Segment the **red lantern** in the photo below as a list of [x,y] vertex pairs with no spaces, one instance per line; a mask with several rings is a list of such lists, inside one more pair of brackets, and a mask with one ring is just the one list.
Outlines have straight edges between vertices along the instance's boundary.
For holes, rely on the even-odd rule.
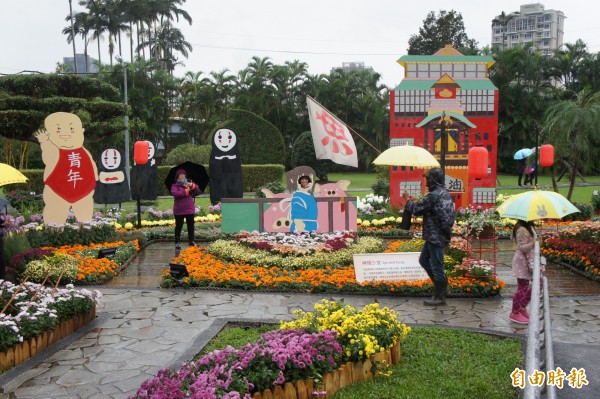
[[486,148],[479,146],[477,147],[473,147],[469,150],[468,161],[468,172],[469,176],[476,179],[480,179],[488,176],[488,152]]
[[545,144],[541,146],[540,151],[540,165],[544,167],[548,167],[553,165],[554,161],[554,147],[550,144]]
[[134,160],[135,164],[139,165],[143,165],[147,163],[148,162],[149,146],[149,145],[147,141],[136,141],[134,145]]

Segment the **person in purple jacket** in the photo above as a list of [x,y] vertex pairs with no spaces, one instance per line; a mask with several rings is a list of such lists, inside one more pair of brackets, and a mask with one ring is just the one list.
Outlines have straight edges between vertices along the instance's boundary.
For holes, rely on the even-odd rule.
[[175,249],[181,249],[180,238],[184,220],[186,220],[188,236],[189,246],[195,246],[194,237],[194,223],[195,207],[193,194],[200,189],[197,185],[187,178],[187,172],[183,169],[176,170],[176,180],[171,186],[171,193],[174,197],[173,213],[176,221],[175,230]]

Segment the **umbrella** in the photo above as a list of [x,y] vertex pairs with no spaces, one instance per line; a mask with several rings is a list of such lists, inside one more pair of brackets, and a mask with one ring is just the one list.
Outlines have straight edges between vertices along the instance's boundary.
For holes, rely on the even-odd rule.
[[515,195],[510,198],[497,208],[497,212],[503,217],[513,218],[528,221],[539,219],[559,219],[569,214],[579,212],[579,209],[574,206],[570,201],[560,194],[552,191],[534,190]]
[[176,166],[170,169],[168,174],[164,182],[166,186],[168,191],[170,192],[172,184],[176,181],[176,171],[179,169],[185,169],[188,178],[198,185],[203,193],[205,189],[209,182],[209,177],[206,170],[204,166],[193,162],[187,161]]
[[518,150],[514,155],[514,159],[517,160],[521,160],[527,158],[533,154],[534,153],[534,149],[526,148],[525,148]]
[[439,163],[432,154],[423,148],[409,145],[404,145],[402,146],[395,146],[388,149],[381,153],[372,163],[376,165],[403,166],[410,166],[420,168],[425,168],[440,167]]
[[9,165],[4,163],[0,163],[0,186],[16,183],[27,183],[28,178],[16,169]]

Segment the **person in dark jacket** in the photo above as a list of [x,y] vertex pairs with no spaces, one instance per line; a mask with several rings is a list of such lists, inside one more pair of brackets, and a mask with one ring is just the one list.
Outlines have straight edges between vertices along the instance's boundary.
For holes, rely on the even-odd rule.
[[195,246],[194,237],[194,223],[195,207],[193,193],[199,189],[197,185],[187,178],[187,172],[183,169],[176,170],[176,180],[171,186],[171,193],[174,197],[173,213],[176,221],[175,230],[175,235],[176,249],[181,249],[180,238],[184,220],[185,219],[187,226],[189,246]]
[[[516,173],[518,177],[518,186],[522,188],[522,179],[525,172],[526,172],[527,164],[526,165],[527,160],[528,159],[524,158],[517,161]],[[524,179],[527,180],[527,179],[528,178]]]
[[419,262],[434,284],[434,295],[432,299],[423,301],[425,305],[433,306],[446,304],[445,300],[448,293],[448,281],[443,267],[444,247],[449,243],[455,218],[454,205],[452,198],[445,187],[445,175],[441,168],[432,168],[424,175],[429,192],[423,199],[417,202],[410,200],[407,192],[403,192],[403,198],[407,201],[405,209],[416,216],[423,216],[423,237],[425,243],[419,258]]

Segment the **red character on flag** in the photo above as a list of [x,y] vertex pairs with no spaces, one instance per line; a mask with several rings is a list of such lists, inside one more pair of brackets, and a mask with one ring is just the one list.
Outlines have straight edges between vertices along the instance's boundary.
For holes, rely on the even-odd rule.
[[358,166],[358,158],[355,144],[346,125],[324,108],[309,97],[307,97],[307,101],[311,130],[317,159],[329,159],[336,163],[356,167]]
[[[317,113],[317,119],[321,121],[324,129],[328,136],[322,138],[321,142],[323,146],[327,146],[331,143],[333,153],[338,154],[340,151],[340,145],[341,144],[344,154],[349,156],[353,155],[353,151],[351,147],[350,148],[346,142],[350,141],[346,136],[346,128],[328,113],[325,110],[320,113]],[[338,140],[343,141],[339,144],[338,145]]]

